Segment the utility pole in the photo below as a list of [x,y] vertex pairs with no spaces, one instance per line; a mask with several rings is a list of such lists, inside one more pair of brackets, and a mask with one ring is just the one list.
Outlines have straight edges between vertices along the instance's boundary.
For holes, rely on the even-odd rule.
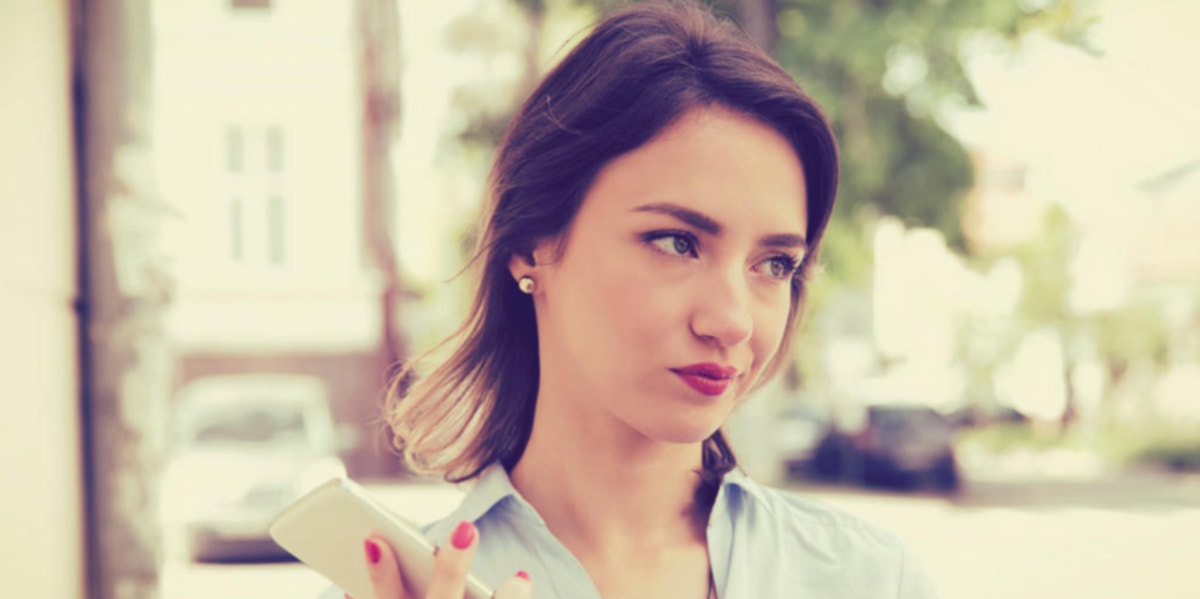
[[75,86],[76,135],[81,175],[79,190],[81,384],[86,498],[88,596],[93,599],[149,599],[158,597],[161,543],[157,488],[166,446],[167,399],[170,387],[171,358],[162,319],[171,285],[156,245],[156,232],[163,217],[169,213],[154,191],[150,136],[151,32],[150,0],[100,1],[74,0],[77,34]]
[[[396,0],[356,0],[360,96],[361,100],[363,235],[369,259],[383,284],[378,299],[381,318],[381,340],[378,352],[382,376],[381,389],[388,388],[407,353],[406,343],[400,326],[400,314],[403,288],[396,259],[394,239],[396,213],[395,186],[392,161],[392,148],[399,135],[400,103],[400,68],[399,15]],[[401,462],[385,451],[372,467],[377,473],[401,474]],[[376,427],[369,445],[373,447],[391,447],[391,437]],[[377,419],[383,400],[364,406],[372,421]],[[408,381],[400,381],[402,388]]]
[[402,286],[397,270],[393,232],[395,228],[395,187],[392,174],[391,151],[399,133],[400,87],[399,15],[395,0],[358,0],[357,5],[359,64],[362,107],[363,230],[370,257],[385,283],[381,295],[382,327],[382,353],[390,374],[407,351],[399,328],[398,312]]

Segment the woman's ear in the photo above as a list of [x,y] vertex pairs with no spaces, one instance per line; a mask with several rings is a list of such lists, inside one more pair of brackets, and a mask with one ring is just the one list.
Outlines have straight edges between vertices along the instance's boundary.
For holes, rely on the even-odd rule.
[[554,239],[546,239],[536,243],[532,249],[525,251],[515,251],[511,254],[508,264],[509,270],[514,280],[519,280],[525,276],[530,276],[536,279],[540,273],[544,272],[548,266],[554,262],[559,251],[558,242]]
[[521,277],[530,275],[535,270],[537,265],[533,252],[528,252],[514,251],[510,256],[508,264],[509,271],[514,280],[519,280]]

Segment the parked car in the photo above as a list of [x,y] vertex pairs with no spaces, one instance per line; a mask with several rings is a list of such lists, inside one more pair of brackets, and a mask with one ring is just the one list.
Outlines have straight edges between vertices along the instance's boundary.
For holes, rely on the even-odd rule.
[[831,427],[830,419],[817,409],[807,404],[794,403],[788,405],[781,410],[775,429],[775,447],[785,478],[792,479],[811,475],[817,450],[830,431]]
[[864,484],[909,487],[927,483],[947,492],[957,491],[960,486],[961,478],[953,443],[953,428],[947,418],[935,410],[921,403],[871,403],[859,408],[857,417],[850,418],[851,424],[836,426],[823,440],[814,457],[813,469],[819,476],[863,482]]
[[346,475],[345,465],[338,455],[353,445],[353,429],[335,426],[329,404],[329,391],[318,378],[298,375],[235,375],[201,378],[183,389],[177,406],[175,449],[164,476],[162,502],[166,523],[178,528],[188,555],[195,561],[253,559],[287,556],[267,535],[268,522],[286,505],[327,479]]
[[992,403],[983,405],[975,404],[968,404],[961,407],[947,415],[948,419],[955,428],[972,428],[999,425],[1029,425],[1029,417],[1013,407],[1000,404]]

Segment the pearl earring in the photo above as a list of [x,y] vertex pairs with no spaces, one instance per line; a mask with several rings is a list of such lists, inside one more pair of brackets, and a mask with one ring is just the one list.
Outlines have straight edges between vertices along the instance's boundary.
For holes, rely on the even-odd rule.
[[536,286],[533,278],[529,276],[523,276],[518,281],[518,286],[523,293],[528,294],[533,294]]

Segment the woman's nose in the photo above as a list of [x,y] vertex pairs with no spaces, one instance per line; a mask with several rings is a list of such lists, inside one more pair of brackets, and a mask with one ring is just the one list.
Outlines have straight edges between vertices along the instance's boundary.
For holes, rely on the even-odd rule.
[[712,277],[712,283],[703,287],[699,292],[694,304],[695,308],[691,320],[691,327],[693,334],[706,340],[712,340],[724,347],[731,347],[748,340],[753,330],[753,324],[750,307],[750,290],[743,274],[739,273]]

